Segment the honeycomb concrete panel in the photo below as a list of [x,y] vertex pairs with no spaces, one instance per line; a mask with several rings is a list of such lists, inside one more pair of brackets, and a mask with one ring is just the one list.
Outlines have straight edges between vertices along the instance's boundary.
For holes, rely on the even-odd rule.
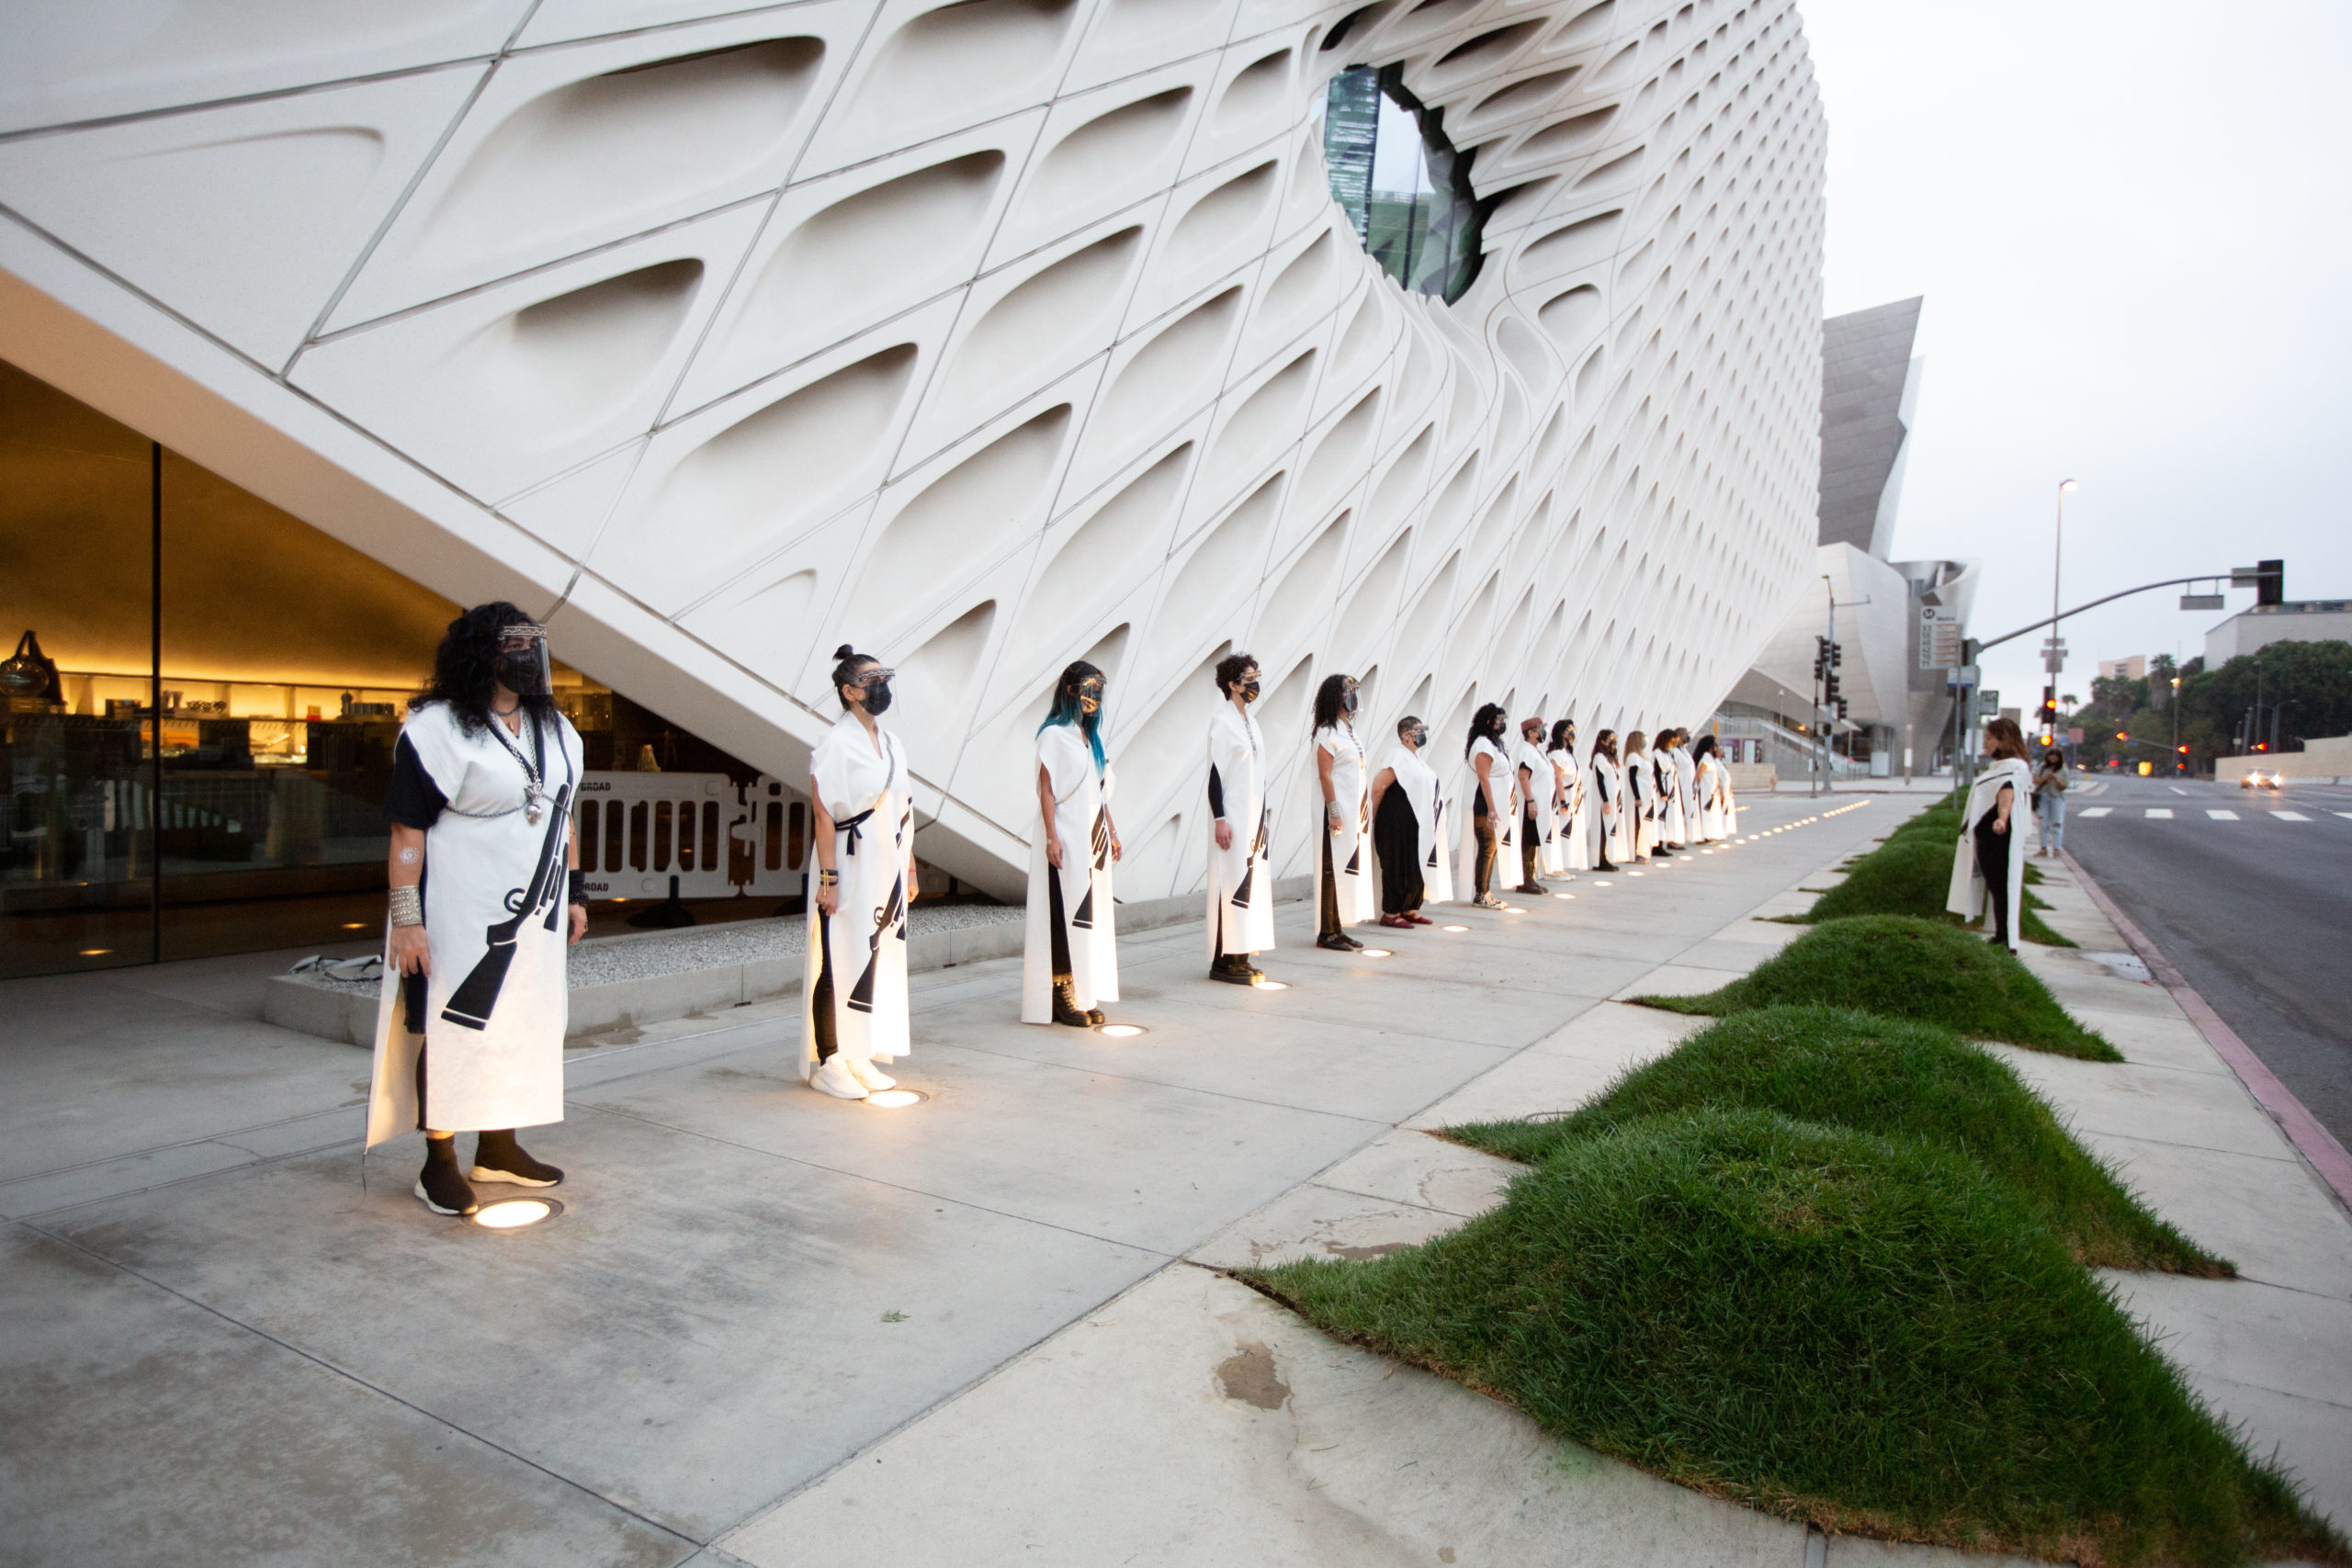
[[[1265,724],[1285,792],[1304,789],[1307,695],[1333,670],[1364,678],[1369,735],[1416,710],[1451,744],[1479,701],[1626,729],[1695,720],[1758,656],[1813,573],[1819,468],[1824,121],[1796,7],[1786,0],[1320,3],[1317,0],[824,0],[750,9],[702,0],[550,0],[536,8],[440,0],[401,20],[195,28],[221,5],[152,7],[36,7],[39,79],[1,79],[0,354],[446,595],[547,609],[564,658],[749,760],[791,777],[832,719],[828,650],[846,640],[901,668],[925,858],[1007,895],[1024,875],[1030,741],[1052,674],[1080,655],[1110,669],[1129,898],[1197,887],[1207,665],[1238,646],[1265,661]],[[1374,266],[1328,191],[1319,107],[1334,73],[1392,64],[1464,152],[1487,214],[1481,270],[1454,303],[1402,291]],[[1309,847],[1292,810],[1277,865],[1303,868]],[[141,207],[164,199],[183,221],[164,244]]]

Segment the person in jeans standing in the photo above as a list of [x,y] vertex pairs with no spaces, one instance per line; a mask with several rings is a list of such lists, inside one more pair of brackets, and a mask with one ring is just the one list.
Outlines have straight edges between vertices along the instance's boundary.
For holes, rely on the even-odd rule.
[[2065,813],[2066,771],[2064,754],[2054,746],[2045,750],[2033,784],[2034,802],[2041,842],[2037,853],[2043,857],[2054,857],[2062,851]]

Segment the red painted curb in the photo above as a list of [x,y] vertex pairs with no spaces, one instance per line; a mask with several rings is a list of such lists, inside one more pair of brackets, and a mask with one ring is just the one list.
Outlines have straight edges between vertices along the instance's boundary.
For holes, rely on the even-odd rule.
[[2093,879],[2071,853],[2061,849],[2059,857],[2076,877],[2081,886],[2135,951],[2159,984],[2163,985],[2256,1100],[2347,1208],[2352,1208],[2352,1155],[2252,1051]]

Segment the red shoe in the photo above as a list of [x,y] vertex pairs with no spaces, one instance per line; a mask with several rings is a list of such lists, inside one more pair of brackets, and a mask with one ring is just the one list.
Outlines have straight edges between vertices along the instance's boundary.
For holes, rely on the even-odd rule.
[[1411,930],[1414,922],[1403,914],[1384,914],[1379,919],[1379,923],[1385,928]]
[[1436,923],[1430,919],[1416,910],[1408,912],[1405,918],[1409,924],[1419,926],[1429,926]]

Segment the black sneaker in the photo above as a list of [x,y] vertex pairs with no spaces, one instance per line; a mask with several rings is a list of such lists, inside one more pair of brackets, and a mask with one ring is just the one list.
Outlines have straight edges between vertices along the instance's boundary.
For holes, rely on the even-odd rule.
[[1090,1027],[1100,1026],[1107,1022],[1107,1015],[1102,1009],[1092,1009],[1086,1011],[1086,1022]]
[[1257,974],[1244,959],[1229,955],[1214,961],[1209,976],[1212,980],[1248,987],[1256,985]]
[[1354,952],[1360,945],[1342,933],[1332,932],[1318,935],[1317,944],[1319,948],[1342,953]]
[[469,1173],[474,1181],[505,1182],[532,1188],[549,1187],[562,1183],[563,1170],[532,1157],[516,1144],[512,1130],[495,1132],[486,1131],[478,1135],[475,1161]]
[[1054,986],[1052,1013],[1054,1024],[1074,1027],[1089,1027],[1092,1021],[1086,1010],[1078,1009],[1075,1002],[1074,981],[1057,980]]
[[478,1211],[479,1204],[469,1185],[458,1172],[454,1163],[427,1159],[413,1188],[413,1194],[435,1213],[452,1217],[469,1215]]

